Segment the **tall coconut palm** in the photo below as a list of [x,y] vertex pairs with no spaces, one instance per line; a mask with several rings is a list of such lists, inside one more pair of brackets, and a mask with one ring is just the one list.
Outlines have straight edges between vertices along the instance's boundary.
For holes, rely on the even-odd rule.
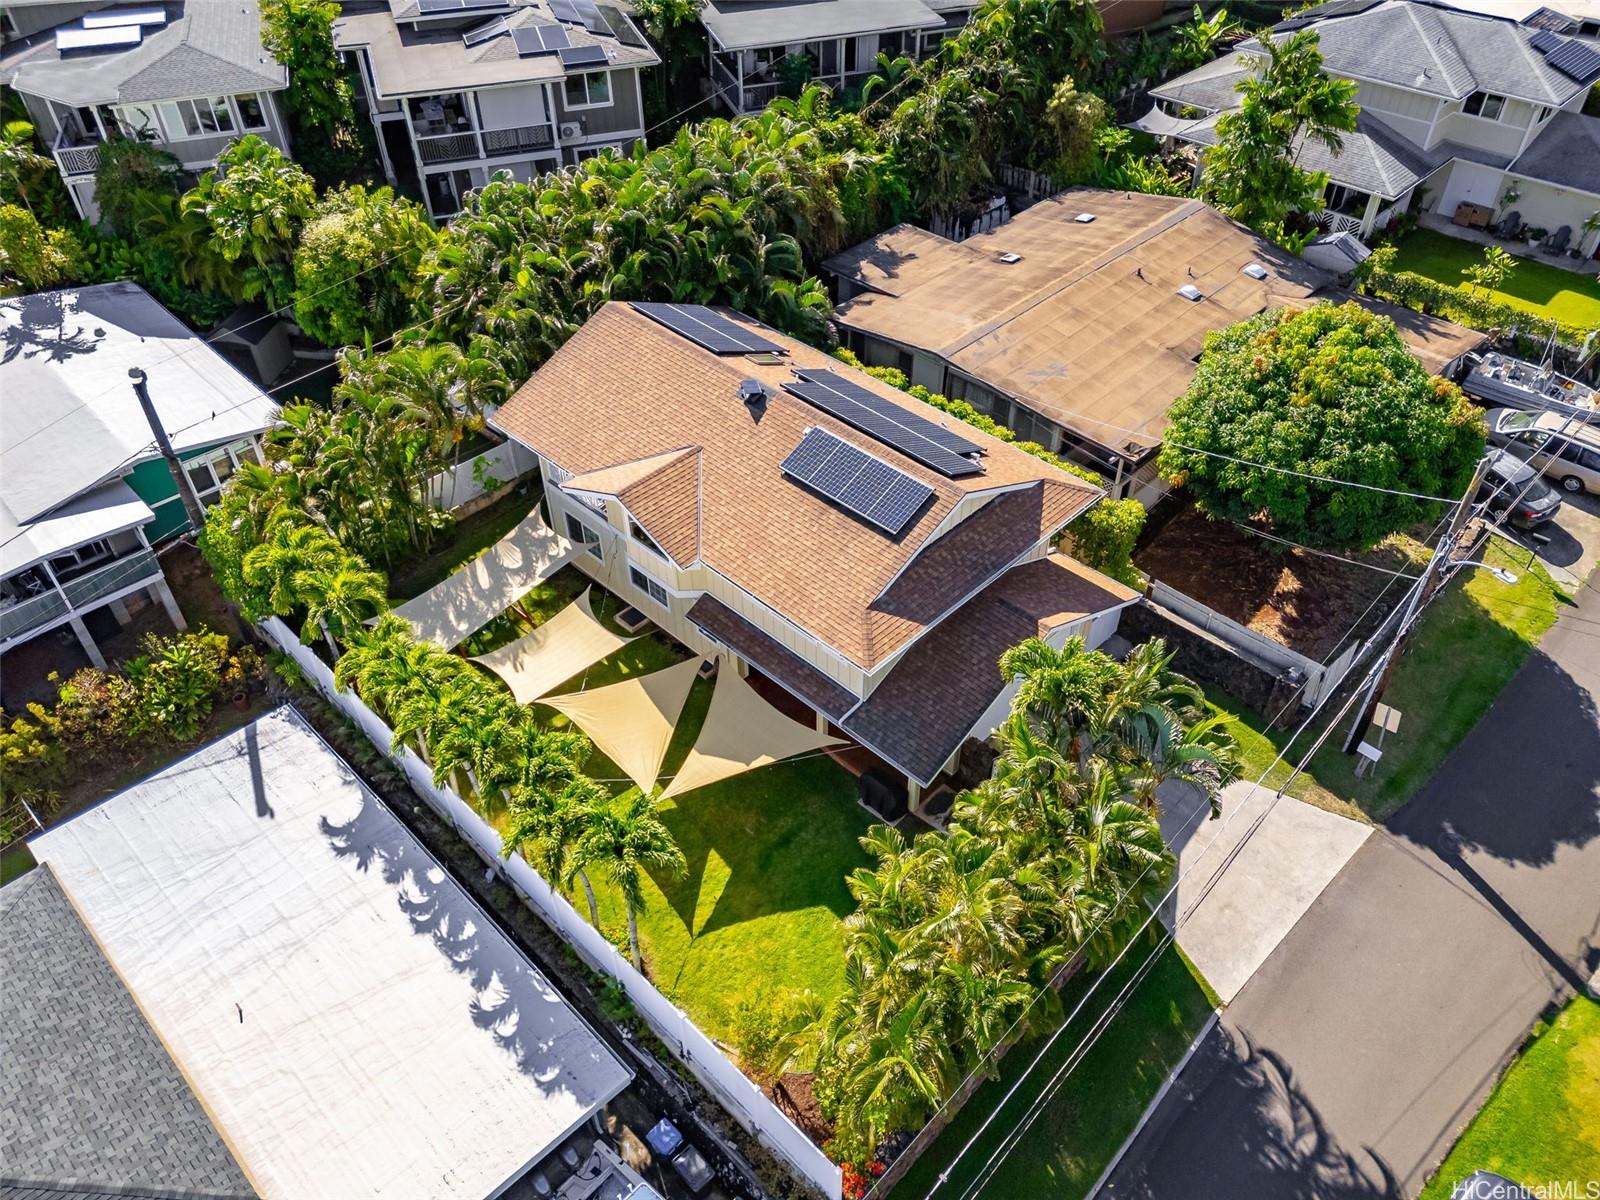
[[688,867],[683,852],[660,817],[658,803],[640,791],[631,790],[620,796],[596,795],[578,816],[583,826],[572,848],[569,871],[597,869],[621,891],[626,909],[631,959],[636,970],[643,971],[637,919],[647,905],[643,886],[645,871],[660,871],[674,876],[683,874]]

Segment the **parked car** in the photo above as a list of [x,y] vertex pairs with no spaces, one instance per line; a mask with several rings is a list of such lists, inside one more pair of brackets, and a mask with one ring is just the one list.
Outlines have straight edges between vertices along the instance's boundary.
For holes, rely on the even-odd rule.
[[1600,494],[1600,413],[1590,420],[1555,413],[1499,408],[1490,411],[1487,418],[1491,441],[1528,462],[1570,493]]
[[1488,513],[1498,521],[1505,521],[1517,528],[1531,530],[1543,525],[1553,518],[1563,505],[1560,495],[1540,478],[1538,469],[1504,449],[1495,449],[1489,453],[1489,466],[1477,496],[1480,501],[1488,501]]

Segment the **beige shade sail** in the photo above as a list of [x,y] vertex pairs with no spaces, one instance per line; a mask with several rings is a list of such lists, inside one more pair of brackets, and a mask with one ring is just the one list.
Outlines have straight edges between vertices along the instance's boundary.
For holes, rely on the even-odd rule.
[[577,547],[548,528],[536,509],[505,537],[435,587],[392,610],[412,623],[418,640],[429,641],[450,649],[466,639],[568,563]]
[[692,658],[669,668],[630,680],[573,694],[545,697],[541,702],[565,714],[647,794],[653,791],[676,724],[703,660]]
[[662,794],[664,800],[719,781],[806,752],[841,744],[841,739],[795,721],[766,702],[726,660],[719,671],[710,707],[697,741],[676,776]]
[[586,589],[576,600],[530,633],[503,647],[473,659],[497,674],[508,684],[519,703],[531,703],[633,640],[611,633],[593,614],[589,599],[591,589]]

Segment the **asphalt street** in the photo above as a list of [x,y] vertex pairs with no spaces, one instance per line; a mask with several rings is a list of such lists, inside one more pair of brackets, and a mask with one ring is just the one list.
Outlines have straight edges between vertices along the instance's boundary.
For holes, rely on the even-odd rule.
[[1314,1200],[1415,1196],[1543,1011],[1565,1000],[1600,964],[1600,595],[1592,578],[1479,724],[1410,804],[1370,837],[1238,995],[1100,1194],[1118,1200]]

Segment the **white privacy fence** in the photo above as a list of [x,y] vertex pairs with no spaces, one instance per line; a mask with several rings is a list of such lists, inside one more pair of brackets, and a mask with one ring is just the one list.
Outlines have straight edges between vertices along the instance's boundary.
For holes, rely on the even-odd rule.
[[501,838],[452,788],[434,786],[431,768],[407,746],[392,752],[393,730],[354,693],[337,691],[331,670],[275,616],[260,625],[266,636],[293,659],[304,675],[380,749],[403,769],[416,792],[459,832],[485,862],[506,878],[535,912],[572,945],[593,968],[621,982],[631,1002],[665,1044],[718,1099],[739,1124],[832,1200],[841,1200],[842,1171],[674,1005],[521,857],[500,858]]
[[537,458],[533,453],[514,441],[509,440],[437,474],[429,480],[429,494],[433,502],[451,510],[458,508],[534,469],[537,465]]

